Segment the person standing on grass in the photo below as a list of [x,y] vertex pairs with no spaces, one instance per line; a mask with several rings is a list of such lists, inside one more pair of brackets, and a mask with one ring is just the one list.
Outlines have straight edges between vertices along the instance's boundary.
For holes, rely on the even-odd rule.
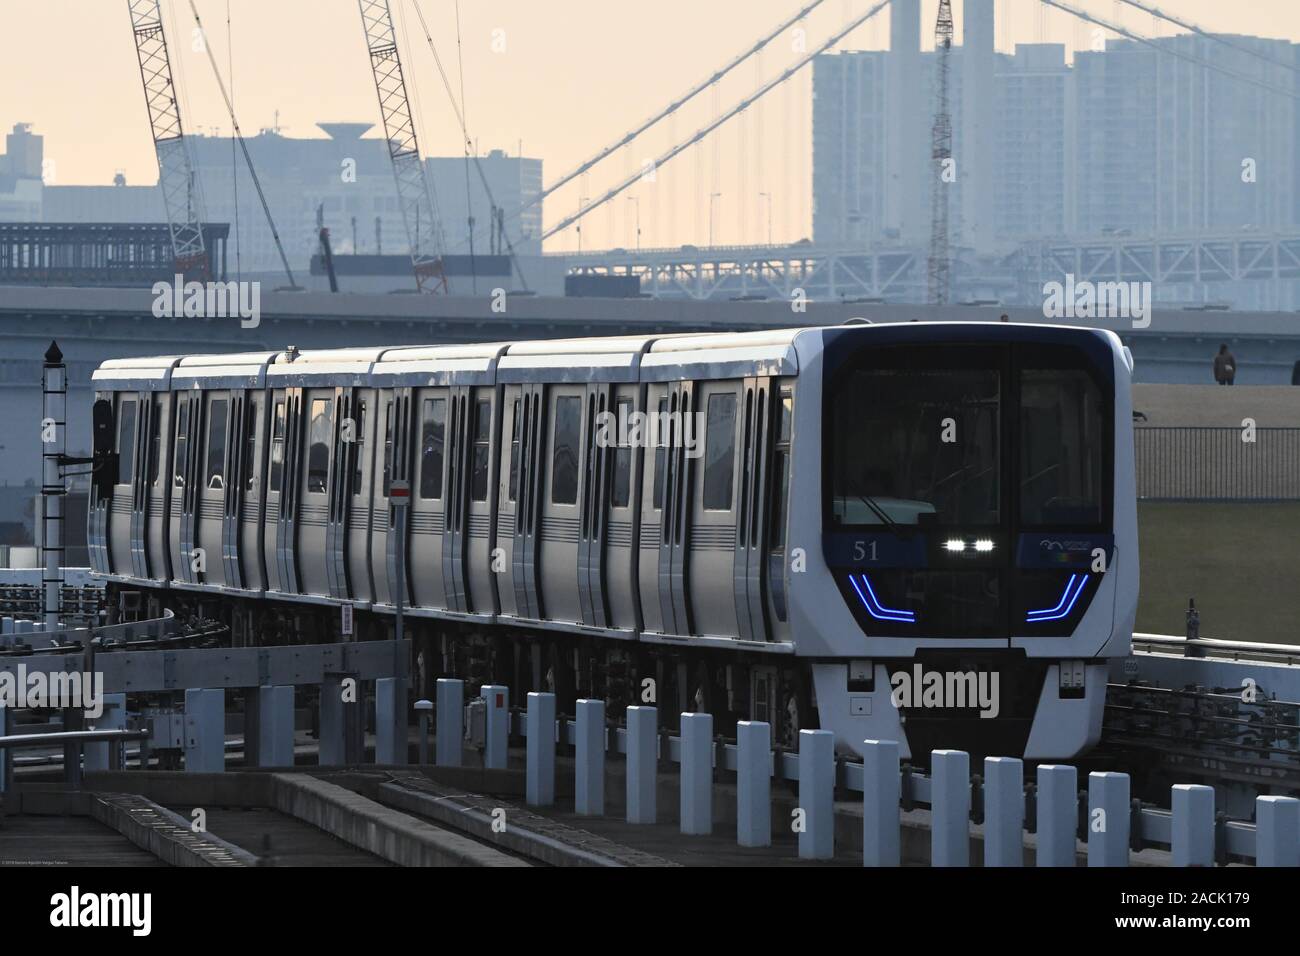
[[1227,344],[1221,344],[1218,354],[1214,358],[1213,368],[1215,381],[1220,385],[1230,386],[1234,383],[1236,368],[1236,361]]

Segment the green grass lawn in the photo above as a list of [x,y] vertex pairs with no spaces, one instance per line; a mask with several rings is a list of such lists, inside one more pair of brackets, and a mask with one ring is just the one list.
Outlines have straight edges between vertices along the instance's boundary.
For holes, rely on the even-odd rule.
[[1141,585],[1137,631],[1170,634],[1185,634],[1185,613],[1189,597],[1195,597],[1203,637],[1295,644],[1300,643],[1300,503],[1203,504],[1199,503],[1138,503],[1139,538],[1141,553]]

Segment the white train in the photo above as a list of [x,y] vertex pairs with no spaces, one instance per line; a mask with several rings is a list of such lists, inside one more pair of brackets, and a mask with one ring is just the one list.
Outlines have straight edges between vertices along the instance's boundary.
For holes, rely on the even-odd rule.
[[[445,674],[558,693],[562,711],[577,697],[605,697],[613,710],[654,699],[670,725],[681,710],[709,709],[722,733],[744,718],[772,722],[777,743],[792,743],[801,726],[831,729],[846,750],[865,738],[896,739],[917,760],[939,746],[1038,759],[1068,758],[1095,744],[1101,729],[1108,659],[1129,653],[1139,584],[1128,353],[1113,333],[1079,328],[971,323],[906,323],[755,332],[109,360],[96,371],[97,449],[119,453],[92,491],[89,525],[93,570],[116,591],[140,591],[151,604],[228,620],[236,643],[377,639],[391,633],[397,588],[403,589],[405,631],[413,640],[417,694]],[[652,448],[635,433],[636,413],[662,415],[668,425]],[[387,493],[409,483],[405,541]],[[405,581],[397,582],[397,548],[404,547]]]

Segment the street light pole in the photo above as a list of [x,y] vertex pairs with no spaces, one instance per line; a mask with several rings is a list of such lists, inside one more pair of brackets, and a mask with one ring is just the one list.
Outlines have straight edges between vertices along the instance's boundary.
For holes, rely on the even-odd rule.
[[635,205],[636,247],[638,254],[641,249],[641,230],[639,212],[639,197],[631,196],[627,200]]
[[722,194],[720,192],[710,193],[709,214],[709,247],[713,247],[714,243],[714,200],[721,198]]

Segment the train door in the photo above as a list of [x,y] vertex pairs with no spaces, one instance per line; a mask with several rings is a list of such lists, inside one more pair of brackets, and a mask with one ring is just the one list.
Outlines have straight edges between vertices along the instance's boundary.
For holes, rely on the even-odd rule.
[[282,559],[284,526],[282,518],[285,502],[291,498],[285,487],[286,459],[288,453],[289,409],[290,397],[287,389],[277,389],[269,392],[269,439],[267,474],[265,485],[264,543],[263,547],[264,562],[267,572],[267,586],[270,591],[291,592],[294,584],[286,578],[284,563]]
[[480,386],[467,390],[467,465],[466,537],[463,542],[466,556],[466,610],[482,614],[495,614],[497,610],[497,592],[491,552],[495,528],[492,499],[490,494],[499,464],[500,429],[496,414],[498,404],[495,386]]
[[130,563],[132,576],[143,579],[150,577],[145,542],[147,523],[148,483],[148,457],[154,407],[150,393],[140,392],[138,396],[136,428],[137,432],[132,492],[132,508],[130,518]]
[[[608,473],[604,498],[608,510],[604,538],[604,585],[609,612],[608,627],[631,630],[639,629],[638,617],[639,593],[635,573],[637,569],[634,524],[639,504],[639,484],[634,480],[645,443],[644,427],[639,436],[632,430],[638,388],[634,385],[619,385],[614,390],[610,411],[615,432],[612,447],[607,449]],[[628,431],[623,431],[621,422],[629,422]]]
[[776,400],[772,433],[773,442],[767,501],[768,520],[766,593],[769,613],[770,639],[781,639],[785,638],[787,615],[787,590],[786,583],[788,570],[787,545],[789,504],[788,500],[792,451],[793,390],[789,388],[776,389]]
[[329,595],[344,601],[349,598],[347,542],[353,478],[357,423],[355,390],[348,386],[334,389],[335,415],[330,434],[331,451],[325,538],[326,576]]
[[265,476],[266,455],[267,391],[248,391],[245,401],[241,431],[243,451],[240,457],[239,484],[241,491],[237,510],[238,518],[238,563],[242,586],[247,589],[258,590],[267,588],[262,533],[267,482]]
[[197,514],[196,546],[201,550],[202,558],[194,562],[204,584],[228,585],[224,556],[224,538],[228,441],[231,397],[227,391],[208,391],[202,395],[204,414],[203,442],[199,454],[196,475],[198,481],[195,491],[195,510]]
[[766,641],[769,637],[766,592],[770,513],[767,506],[775,461],[772,451],[772,392],[770,378],[746,378],[744,382],[738,422],[738,496],[736,512],[736,547],[733,563],[733,580],[737,635],[744,640]]
[[171,393],[155,393],[149,397],[150,413],[147,483],[144,492],[145,502],[145,554],[150,578],[167,581],[170,577],[167,540],[167,528],[170,476],[166,463],[171,460]]
[[[501,614],[522,617],[515,584],[514,565],[515,543],[517,531],[516,524],[519,490],[520,444],[523,406],[521,386],[514,384],[503,386],[501,400],[502,404],[501,443],[499,472],[495,490],[497,528],[494,538],[494,543],[509,574],[498,588],[498,600]],[[494,560],[493,572],[497,568]]]
[[394,405],[394,390],[378,390],[376,400],[376,430],[375,449],[376,461],[372,477],[371,498],[371,529],[369,543],[374,602],[381,604],[392,604],[387,554],[391,516],[388,501],[388,486],[392,476],[395,414]]
[[197,583],[195,555],[196,540],[194,487],[198,484],[197,471],[197,458],[202,410],[203,393],[197,390],[177,394],[177,411],[173,442],[171,465],[171,500],[169,508],[169,541],[172,553],[172,570],[175,580],[186,583]]
[[554,385],[547,390],[549,435],[543,460],[546,471],[545,492],[541,498],[541,515],[538,557],[541,597],[549,620],[582,622],[578,583],[578,547],[580,536],[580,503],[583,483],[583,430],[585,391],[584,386]]
[[304,467],[297,468],[295,478],[298,490],[297,529],[295,552],[301,593],[319,595],[331,594],[328,570],[327,533],[330,479],[333,472],[334,426],[337,399],[333,389],[313,388],[303,390],[302,405],[305,415],[300,454]]
[[644,387],[644,407],[648,417],[643,444],[645,448],[638,480],[641,491],[639,496],[638,583],[643,629],[650,632],[667,633],[659,589],[660,550],[664,539],[664,497],[667,471],[668,439],[667,429],[661,425],[668,421],[670,384],[653,383]]
[[543,385],[532,383],[518,386],[518,399],[511,417],[510,457],[506,496],[513,502],[513,523],[509,557],[515,613],[526,619],[543,620],[547,611],[543,603],[539,563],[541,507],[547,458],[544,453],[547,438],[546,391]]
[[376,409],[375,389],[354,389],[353,394],[352,419],[354,423],[353,442],[348,446],[350,483],[347,492],[350,497],[347,522],[347,564],[350,598],[360,602],[374,601],[374,587],[371,577],[369,548],[372,523],[372,486],[375,480],[374,462]]
[[[390,481],[405,481],[409,483],[413,456],[412,421],[412,390],[408,388],[394,389],[390,415],[392,423],[391,434],[391,451],[386,457],[388,464],[384,490],[386,494]],[[405,606],[412,604],[409,583],[411,577],[409,538],[403,539],[398,536],[396,525],[396,509],[390,505],[387,510],[387,533],[385,537],[385,566],[391,602],[400,592]],[[396,560],[398,547],[407,548],[404,558],[405,579],[399,579]]]
[[443,537],[446,519],[448,390],[444,388],[419,389],[415,395],[419,439],[410,506],[409,528],[413,601],[417,606],[448,609],[443,576]]
[[670,384],[668,392],[668,415],[660,439],[666,443],[664,486],[664,503],[658,565],[659,591],[663,628],[666,633],[685,635],[696,633],[692,616],[691,593],[687,585],[689,577],[692,491],[695,485],[696,459],[687,451],[696,448],[702,439],[695,425],[695,382],[676,382]]
[[605,541],[608,517],[608,484],[612,453],[610,446],[611,434],[606,423],[602,426],[611,402],[611,385],[600,383],[592,383],[587,386],[585,400],[584,479],[582,492],[578,552],[578,577],[580,608],[584,625],[608,628],[608,606],[605,583]]
[[739,385],[734,382],[709,382],[698,385],[693,410],[703,416],[703,430],[684,425],[689,442],[683,458],[694,465],[695,475],[687,475],[681,484],[684,493],[678,500],[689,520],[689,557],[683,569],[694,634],[735,638],[739,634],[734,586],[734,568],[737,550],[738,480],[738,422],[742,405]]
[[450,388],[448,392],[447,469],[445,522],[442,543],[442,576],[446,607],[453,611],[464,612],[469,610],[466,580],[467,565],[466,526],[470,461],[472,454],[470,397],[473,389],[463,386]]
[[115,421],[116,425],[116,449],[118,456],[118,480],[112,495],[108,528],[110,566],[113,573],[123,575],[138,575],[133,552],[133,513],[136,507],[135,478],[138,473],[137,437],[139,433],[140,397],[139,393],[119,393],[116,397]]

